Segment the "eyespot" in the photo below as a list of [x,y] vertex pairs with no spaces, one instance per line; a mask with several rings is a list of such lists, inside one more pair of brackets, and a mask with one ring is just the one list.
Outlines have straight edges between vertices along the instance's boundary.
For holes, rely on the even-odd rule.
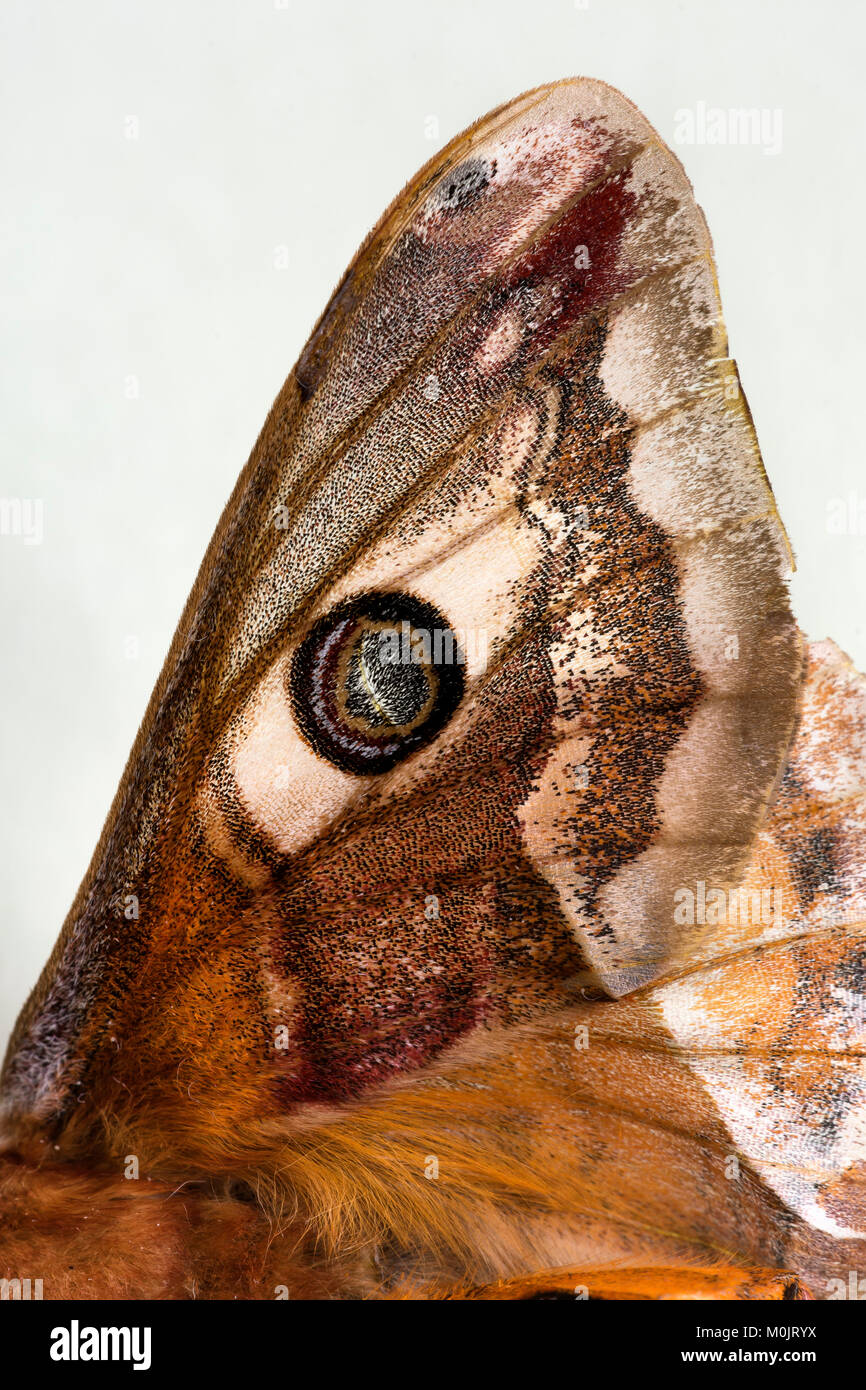
[[364,775],[383,773],[431,741],[451,718],[464,693],[464,655],[451,628],[435,607],[410,595],[373,591],[344,602],[316,621],[293,657],[288,678],[290,698],[297,723],[314,750],[344,771]]

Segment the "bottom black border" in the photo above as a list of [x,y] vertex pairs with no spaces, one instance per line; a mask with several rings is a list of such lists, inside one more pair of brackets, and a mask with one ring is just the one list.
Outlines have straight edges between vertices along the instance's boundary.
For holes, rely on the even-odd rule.
[[[807,1369],[818,1372],[823,1380],[852,1366],[852,1351],[860,1345],[864,1310],[843,1302],[602,1302],[557,1298],[515,1302],[170,1302],[11,1302],[0,1310],[5,1362],[12,1353],[22,1368],[60,1377],[90,1378],[101,1373],[162,1376],[186,1371],[226,1378],[271,1367],[291,1381],[315,1375],[356,1374],[362,1363],[394,1382],[429,1381],[434,1373],[484,1376],[484,1383],[503,1366],[511,1382],[519,1373],[512,1356],[516,1350],[537,1360],[531,1379],[534,1384],[568,1372],[578,1375],[591,1363],[607,1365],[612,1374],[666,1375],[678,1368],[690,1376],[703,1375],[708,1364],[735,1371],[741,1366],[759,1366],[776,1374]],[[136,1373],[130,1360],[55,1360],[50,1350],[88,1349],[94,1342],[88,1328],[140,1328],[137,1344],[129,1337],[128,1347],[142,1355],[149,1341],[149,1365]]]

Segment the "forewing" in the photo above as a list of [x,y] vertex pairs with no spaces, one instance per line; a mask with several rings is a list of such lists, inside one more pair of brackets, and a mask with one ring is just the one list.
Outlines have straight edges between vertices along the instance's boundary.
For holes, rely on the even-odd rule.
[[[681,885],[736,885],[752,847],[794,726],[802,662],[784,584],[788,555],[724,333],[708,233],[683,169],[636,110],[611,88],[578,79],[522,96],[457,139],[408,186],[361,249],[279,397],[207,556],[90,872],[50,965],[19,1024],[6,1069],[7,1106],[16,1116],[66,1113],[77,1088],[87,1114],[143,1095],[189,1151],[303,1102],[350,1098],[425,1064],[466,1036],[559,1003],[575,981],[619,996],[687,960],[698,937],[678,931],[673,909]],[[455,709],[436,736],[384,771],[346,770],[316,746],[293,672],[302,646],[339,607],[385,594],[431,606],[457,641],[462,676]],[[193,1135],[184,1116],[192,1101],[204,1129]]]

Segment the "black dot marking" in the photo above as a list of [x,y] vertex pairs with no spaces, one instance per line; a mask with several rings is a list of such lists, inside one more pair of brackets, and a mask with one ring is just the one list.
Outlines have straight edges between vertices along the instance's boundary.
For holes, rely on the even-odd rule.
[[490,183],[495,174],[496,168],[495,160],[490,162],[481,157],[467,160],[450,172],[440,184],[437,191],[437,207],[442,210],[452,211],[464,208],[476,199]]

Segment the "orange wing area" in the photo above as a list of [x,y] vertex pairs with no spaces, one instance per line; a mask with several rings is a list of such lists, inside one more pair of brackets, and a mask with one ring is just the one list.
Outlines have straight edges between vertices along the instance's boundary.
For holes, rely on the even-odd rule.
[[733,1267],[711,1269],[675,1267],[671,1268],[571,1270],[548,1271],[517,1279],[506,1280],[447,1296],[452,1299],[490,1301],[517,1301],[568,1298],[593,1301],[656,1301],[705,1300],[714,1301],[759,1300],[790,1301],[811,1300],[812,1296],[795,1275],[770,1269],[745,1270]]

